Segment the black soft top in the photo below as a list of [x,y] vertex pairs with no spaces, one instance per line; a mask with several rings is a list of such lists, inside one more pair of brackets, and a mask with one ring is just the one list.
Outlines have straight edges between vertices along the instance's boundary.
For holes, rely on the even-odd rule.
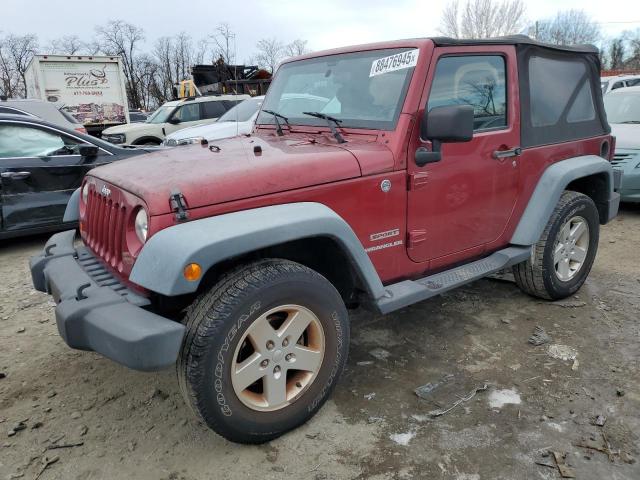
[[438,46],[463,46],[486,45],[529,45],[549,49],[560,51],[575,53],[599,54],[598,48],[591,44],[575,45],[558,45],[540,42],[525,35],[511,35],[509,36],[498,37],[483,39],[458,39],[447,37],[435,37],[430,39]]
[[521,144],[524,148],[572,141],[609,134],[610,130],[604,109],[600,84],[600,72],[601,68],[598,49],[592,45],[563,46],[539,42],[524,35],[515,35],[485,39],[457,39],[442,37],[431,38],[437,47],[497,45],[515,45],[518,68],[518,80],[520,89]]

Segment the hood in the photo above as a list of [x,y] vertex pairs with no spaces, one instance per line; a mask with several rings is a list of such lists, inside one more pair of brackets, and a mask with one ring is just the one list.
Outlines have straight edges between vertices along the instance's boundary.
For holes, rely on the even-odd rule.
[[117,134],[124,133],[124,134],[151,129],[157,128],[162,126],[162,124],[149,124],[145,122],[141,122],[139,123],[134,123],[119,125],[107,128],[101,133],[108,134]]
[[616,138],[616,149],[640,149],[640,124],[610,124],[612,129],[612,133]]
[[171,134],[166,137],[167,140],[172,139],[177,140],[196,137],[202,137],[211,140],[224,138],[250,133],[254,123],[250,121],[248,122],[218,122],[211,124],[199,125],[182,129]]
[[[143,199],[149,207],[152,216],[170,212],[169,198],[172,191],[179,190],[184,196],[189,209],[269,194],[358,177],[361,173],[359,164],[354,154],[336,145],[323,144],[304,138],[265,136],[243,136],[215,142],[220,151],[211,151],[208,146],[196,145],[167,149],[99,167],[91,171],[90,175],[127,191]],[[257,146],[262,152],[254,152]]]

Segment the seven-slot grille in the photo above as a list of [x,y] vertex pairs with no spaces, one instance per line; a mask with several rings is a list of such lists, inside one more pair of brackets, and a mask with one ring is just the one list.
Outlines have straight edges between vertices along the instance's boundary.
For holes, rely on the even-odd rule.
[[125,222],[127,211],[125,206],[114,201],[110,198],[104,196],[92,188],[88,194],[85,226],[86,234],[85,243],[106,263],[119,271],[121,270],[122,254]]

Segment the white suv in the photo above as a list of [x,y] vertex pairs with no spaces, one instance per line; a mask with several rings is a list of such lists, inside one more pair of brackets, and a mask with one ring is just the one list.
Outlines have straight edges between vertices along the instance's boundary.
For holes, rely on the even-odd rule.
[[619,76],[601,77],[601,87],[603,95],[613,90],[620,88],[635,86],[640,86],[640,75],[617,75]]
[[247,95],[220,95],[189,98],[167,102],[156,110],[145,122],[114,126],[104,130],[101,135],[103,139],[115,144],[140,145],[157,145],[161,144],[165,136],[178,130],[196,125],[213,123],[236,103],[250,97]]

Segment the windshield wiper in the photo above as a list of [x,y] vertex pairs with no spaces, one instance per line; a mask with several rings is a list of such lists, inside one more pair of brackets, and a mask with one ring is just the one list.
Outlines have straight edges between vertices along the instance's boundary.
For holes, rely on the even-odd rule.
[[640,124],[640,120],[630,120],[621,122],[619,123],[626,124]]
[[338,143],[346,143],[342,135],[337,131],[336,126],[339,126],[342,121],[334,117],[318,112],[302,112],[303,114],[322,119],[326,120],[329,127],[332,133],[336,139]]
[[277,133],[280,137],[284,135],[279,119],[279,118],[283,119],[289,126],[289,123],[288,118],[276,112],[271,110],[267,110],[263,109],[262,112],[273,115],[275,120]]

